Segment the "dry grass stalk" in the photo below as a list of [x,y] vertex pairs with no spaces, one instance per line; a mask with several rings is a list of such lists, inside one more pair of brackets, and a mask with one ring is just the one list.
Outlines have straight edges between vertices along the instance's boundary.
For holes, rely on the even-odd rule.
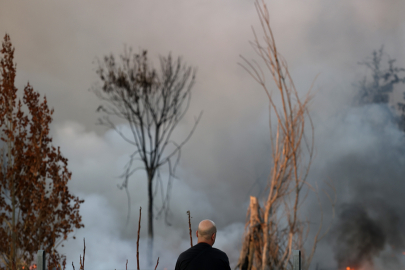
[[85,250],[86,246],[85,245],[85,238],[84,241],[84,251],[83,258],[83,262],[82,264],[81,257],[80,258],[80,270],[84,270],[84,266],[85,256]]
[[[265,1],[256,0],[255,5],[260,21],[263,32],[264,46],[262,44],[253,28],[255,39],[251,44],[255,51],[263,61],[267,70],[271,75],[278,90],[279,100],[275,100],[265,80],[265,73],[256,61],[251,62],[242,57],[246,65],[241,65],[263,88],[268,96],[270,117],[269,121],[272,158],[271,170],[268,185],[268,194],[261,209],[256,198],[252,196],[249,210],[250,216],[246,226],[248,229],[244,241],[238,267],[242,269],[260,269],[264,270],[275,269],[287,269],[293,249],[302,249],[304,269],[308,269],[315,248],[321,237],[319,237],[320,228],[317,233],[311,255],[306,257],[303,247],[309,228],[298,216],[299,207],[302,202],[302,190],[305,185],[314,190],[317,195],[316,190],[311,187],[306,180],[312,159],[314,139],[313,132],[313,124],[308,112],[308,104],[310,100],[309,91],[303,98],[299,96],[289,72],[287,63],[278,52],[270,24],[269,13]],[[306,120],[309,125],[311,136],[309,141],[304,135]],[[271,115],[275,114],[276,122],[273,127]],[[304,164],[304,154],[307,158]]]
[[[139,215],[138,228],[137,247],[137,268],[138,270],[140,269],[139,264],[139,242],[140,234],[141,212],[142,208],[140,206]],[[84,270],[85,251],[85,241],[84,239],[84,244],[83,259],[83,263],[82,264],[81,254],[80,257],[80,270]],[[158,257],[155,269],[156,270],[159,263],[159,257]],[[63,266],[63,270],[65,270],[65,266],[66,262],[65,260]],[[72,263],[73,270],[75,270],[75,268],[73,262]],[[126,264],[126,268],[127,270],[128,261],[127,259]],[[59,269],[61,269],[60,265],[59,264]]]
[[139,214],[138,228],[137,243],[137,256],[136,254],[137,260],[137,270],[140,270],[139,263],[139,240],[140,236],[141,220],[141,213],[142,207],[140,207]]
[[157,263],[154,270],[156,270],[159,263],[159,258],[158,256]]
[[188,216],[189,228],[190,242],[191,248],[193,245],[192,239],[192,235],[191,222],[190,211],[188,210],[187,212]]

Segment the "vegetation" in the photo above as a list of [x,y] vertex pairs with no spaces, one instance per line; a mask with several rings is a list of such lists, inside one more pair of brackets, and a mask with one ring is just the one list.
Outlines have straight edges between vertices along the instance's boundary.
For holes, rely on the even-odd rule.
[[[359,105],[376,104],[386,105],[390,112],[394,121],[396,122],[401,130],[405,131],[405,103],[401,102],[396,103],[399,114],[394,107],[389,106],[391,94],[394,92],[394,86],[405,83],[405,74],[404,76],[405,69],[395,66],[396,59],[387,58],[387,67],[384,67],[382,62],[385,55],[383,51],[383,46],[377,51],[373,51],[372,57],[359,63],[365,66],[371,71],[371,80],[368,80],[367,75],[358,84],[358,91],[354,101]],[[404,97],[405,99],[405,92]]]
[[[302,192],[305,185],[311,187],[306,180],[311,163],[313,152],[313,126],[308,110],[308,106],[310,99],[309,92],[304,98],[300,97],[295,87],[286,62],[278,52],[270,23],[269,13],[265,2],[256,0],[255,4],[262,28],[264,45],[254,30],[255,40],[250,43],[267,68],[266,73],[256,61],[251,62],[242,57],[245,62],[244,68],[265,91],[270,105],[270,138],[272,155],[271,170],[268,180],[268,192],[264,200],[262,209],[257,198],[252,196],[248,213],[249,219],[246,225],[247,230],[245,236],[239,261],[237,267],[241,269],[288,269],[293,248],[301,250],[303,259],[303,269],[308,269],[317,244],[325,234],[321,235],[322,221],[314,240],[313,247],[309,254],[305,254],[304,244],[309,227],[307,222],[303,222],[299,216],[299,208],[302,202]],[[267,73],[273,78],[279,95],[279,100],[275,98],[266,83]],[[273,126],[271,115],[275,116],[276,122]],[[304,135],[305,131],[311,133],[309,139]],[[309,123],[309,129],[305,127]]]
[[[54,264],[61,259],[55,248],[63,241],[67,239],[68,234],[73,231],[72,227],[79,228],[83,227],[79,213],[80,204],[85,202],[70,194],[67,185],[72,173],[67,168],[68,161],[61,153],[59,147],[55,148],[52,144],[52,139],[49,135],[53,111],[48,108],[46,97],[41,102],[39,93],[35,92],[29,82],[25,88],[22,101],[17,99],[17,90],[15,86],[16,66],[13,62],[14,52],[9,35],[6,34],[2,45],[0,66],[1,70],[0,93],[0,121],[2,146],[0,152],[0,225],[0,249],[1,259],[6,268],[0,266],[0,269],[8,269],[15,270],[28,265],[24,262],[31,262],[39,249],[54,255],[49,263]],[[24,111],[23,105],[25,105],[28,113]]]
[[[130,204],[130,199],[128,191],[128,179],[135,171],[142,169],[146,171],[148,190],[148,263],[152,265],[153,237],[154,199],[156,192],[153,191],[153,184],[156,177],[160,181],[160,168],[167,165],[169,172],[169,178],[166,193],[161,212],[165,209],[165,218],[169,207],[171,181],[175,174],[176,167],[179,161],[182,147],[189,139],[193,133],[202,115],[197,118],[192,129],[182,143],[175,143],[171,138],[173,131],[184,116],[188,109],[191,97],[191,91],[195,78],[195,70],[183,64],[180,58],[173,62],[171,55],[160,58],[160,72],[152,68],[147,58],[147,50],[139,54],[132,54],[131,49],[122,55],[120,63],[116,62],[113,55],[106,56],[99,66],[97,73],[102,81],[103,85],[94,89],[95,94],[106,103],[97,109],[104,114],[99,123],[117,131],[120,136],[131,145],[134,149],[123,175],[124,181],[120,189],[125,188],[128,196],[128,212],[127,225],[129,220]],[[110,115],[128,123],[132,133],[132,138],[127,137],[110,119]],[[133,168],[132,165],[135,160],[143,165]]]
[[[140,227],[141,219],[141,212],[142,208],[140,208],[139,214],[138,229],[137,248],[136,256],[137,260],[137,270],[140,270],[139,261],[139,241],[140,231],[141,225]],[[85,254],[86,247],[85,244],[85,239],[83,239],[84,243],[83,256],[83,261],[81,256],[81,254],[79,258],[80,260],[80,270],[84,270]],[[66,260],[64,260],[63,263],[63,267],[59,264],[56,265],[55,269],[62,270],[66,270]],[[159,257],[158,257],[154,270],[156,270],[158,265],[159,265]],[[126,262],[126,270],[128,269],[128,259]],[[72,264],[72,269],[75,270],[75,267],[73,261]],[[32,265],[34,266],[29,269],[35,269],[36,267],[36,265]],[[189,226],[191,226],[190,221],[189,222]]]

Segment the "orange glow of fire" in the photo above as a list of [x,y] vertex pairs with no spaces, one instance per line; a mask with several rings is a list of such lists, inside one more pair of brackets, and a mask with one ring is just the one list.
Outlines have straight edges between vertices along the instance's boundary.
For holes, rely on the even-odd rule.
[[[37,269],[37,265],[36,264],[32,264],[34,265],[29,266],[28,270],[33,270]],[[25,266],[22,266],[22,269],[25,269]]]

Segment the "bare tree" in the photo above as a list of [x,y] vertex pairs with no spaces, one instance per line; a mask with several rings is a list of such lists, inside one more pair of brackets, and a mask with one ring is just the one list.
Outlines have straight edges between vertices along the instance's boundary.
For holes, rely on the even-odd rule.
[[402,75],[405,69],[395,66],[395,59],[391,59],[388,55],[387,63],[388,61],[388,67],[384,69],[382,62],[384,54],[383,46],[377,51],[373,51],[372,57],[358,63],[365,66],[371,71],[372,81],[368,80],[365,76],[362,81],[359,82],[358,86],[358,90],[355,101],[360,105],[373,104],[388,104],[390,95],[394,90],[395,84],[404,83],[405,79]]
[[[354,100],[356,105],[378,104],[383,105],[386,110],[389,114],[391,118],[398,126],[403,131],[405,131],[405,102],[396,102],[398,111],[396,111],[395,107],[390,105],[390,98],[395,91],[394,89],[396,85],[405,83],[405,75],[404,77],[405,68],[401,68],[395,65],[396,60],[389,57],[383,50],[383,45],[378,51],[374,49],[372,56],[359,63],[360,64],[366,66],[369,71],[371,71],[371,80],[365,77],[355,85],[358,89]],[[387,65],[383,65],[383,58],[387,57]]]
[[[184,116],[189,107],[192,87],[194,83],[196,70],[182,63],[181,58],[173,61],[170,54],[166,57],[160,57],[160,72],[151,66],[147,58],[147,50],[139,54],[132,54],[132,50],[128,49],[120,57],[120,63],[116,62],[113,55],[104,57],[104,61],[100,63],[97,72],[103,83],[103,87],[97,87],[93,89],[96,94],[105,103],[96,110],[104,113],[99,123],[115,130],[127,142],[131,145],[134,149],[123,175],[124,181],[120,188],[125,188],[128,196],[128,212],[127,225],[129,220],[130,204],[130,199],[128,191],[128,179],[136,171],[143,168],[146,172],[148,187],[148,264],[152,265],[153,238],[154,198],[156,194],[152,187],[155,177],[161,182],[159,170],[162,166],[167,165],[169,172],[169,179],[160,214],[164,210],[166,219],[169,206],[170,191],[172,178],[175,174],[176,167],[179,161],[182,147],[189,139],[193,133],[202,115],[196,119],[193,127],[187,137],[179,144],[170,139],[173,131]],[[130,127],[133,136],[126,135],[110,120],[110,116],[124,120]],[[142,166],[137,167],[133,166],[134,161],[140,161]]]
[[[269,12],[264,1],[255,0],[255,6],[261,23],[264,45],[253,28],[255,40],[251,44],[255,51],[263,61],[267,74],[256,61],[250,61],[242,57],[245,62],[242,66],[263,88],[268,96],[270,117],[269,123],[272,160],[271,171],[268,180],[268,193],[264,199],[264,207],[261,209],[257,197],[251,197],[250,206],[248,212],[249,219],[246,224],[247,228],[239,261],[237,267],[241,269],[287,269],[293,249],[300,249],[304,252],[303,247],[308,231],[308,222],[303,222],[298,215],[303,196],[302,192],[305,185],[312,188],[306,180],[313,156],[313,145],[314,141],[313,126],[308,110],[308,104],[310,100],[309,91],[302,99],[295,87],[286,62],[278,52],[270,24]],[[314,245],[308,257],[303,253],[304,263],[304,269],[308,269],[317,244],[321,237],[320,232],[322,225],[322,221],[314,240]],[[272,77],[278,91],[279,97],[275,98],[266,82],[266,77],[269,72]],[[273,114],[277,122],[273,125],[271,120]],[[312,133],[308,138],[304,135],[305,131]],[[304,126],[309,123],[309,128]]]

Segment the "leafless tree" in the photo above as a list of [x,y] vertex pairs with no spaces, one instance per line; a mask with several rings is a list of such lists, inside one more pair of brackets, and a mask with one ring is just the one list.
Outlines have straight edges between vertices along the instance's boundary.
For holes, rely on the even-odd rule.
[[[255,61],[249,61],[243,57],[244,62],[242,66],[263,88],[268,96],[270,117],[269,124],[272,159],[271,170],[268,180],[268,193],[261,209],[257,197],[252,197],[248,213],[247,230],[237,268],[242,269],[287,269],[293,249],[302,249],[308,230],[308,223],[301,220],[299,216],[299,210],[302,200],[304,186],[312,188],[306,180],[313,156],[313,146],[314,142],[313,125],[308,110],[310,98],[309,92],[302,98],[296,90],[286,62],[278,52],[270,24],[269,12],[264,1],[256,0],[255,5],[261,23],[263,42],[253,29],[255,39],[251,44],[255,51],[263,61],[265,70]],[[308,257],[303,254],[304,262],[304,270],[308,268],[317,244],[322,236],[320,234],[322,226],[322,221],[314,240],[313,247]],[[278,91],[279,97],[275,98],[266,81],[266,77],[269,72],[272,77]],[[272,124],[271,115],[275,115],[276,123]],[[308,137],[304,136],[305,131],[312,134]],[[306,129],[305,124],[310,125]]]
[[[127,225],[129,220],[130,204],[130,199],[128,191],[128,178],[136,171],[143,168],[146,172],[148,186],[147,190],[148,198],[148,262],[152,266],[154,203],[154,198],[157,192],[157,187],[154,188],[153,184],[156,177],[161,186],[160,169],[167,164],[169,172],[169,178],[166,191],[164,195],[163,205],[160,212],[164,211],[166,221],[170,195],[171,182],[175,174],[176,167],[179,161],[182,147],[189,139],[193,133],[200,119],[202,114],[197,117],[191,131],[181,143],[177,143],[171,139],[172,133],[187,111],[190,103],[192,86],[194,85],[196,70],[184,64],[180,57],[174,62],[170,54],[166,57],[160,57],[160,72],[153,68],[147,58],[147,50],[137,54],[133,54],[131,49],[125,49],[117,63],[113,55],[103,57],[105,61],[99,61],[97,73],[103,84],[101,87],[93,87],[94,93],[105,103],[96,109],[104,114],[99,120],[99,123],[115,130],[134,150],[122,176],[124,180],[120,188],[125,188],[128,198],[128,212]],[[129,125],[132,135],[126,134],[111,121],[110,116],[123,120]],[[137,162],[143,164],[137,167],[133,164]]]

